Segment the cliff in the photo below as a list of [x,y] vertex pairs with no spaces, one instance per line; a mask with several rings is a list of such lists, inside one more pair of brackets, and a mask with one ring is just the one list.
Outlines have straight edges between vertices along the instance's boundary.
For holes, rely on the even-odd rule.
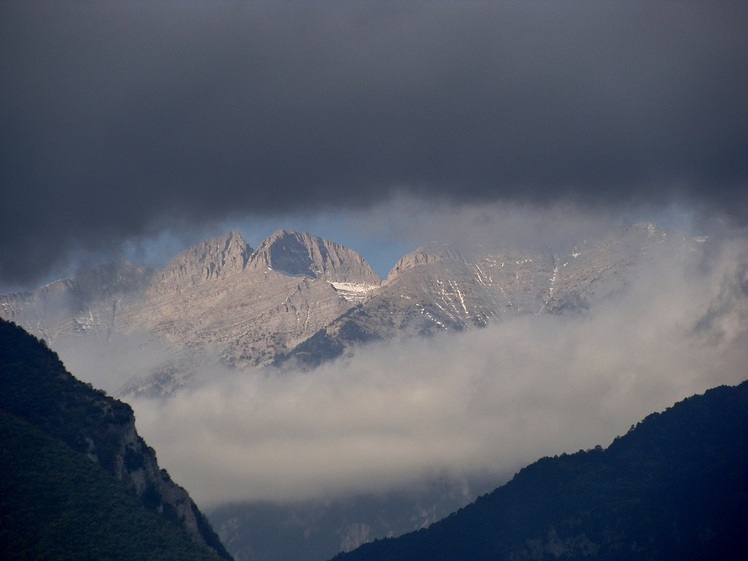
[[172,481],[167,472],[159,468],[155,453],[137,433],[132,409],[126,404],[110,397],[73,377],[65,368],[55,353],[48,349],[45,344],[12,323],[0,319],[0,412],[7,419],[38,430],[45,436],[65,445],[72,451],[97,464],[117,480],[130,494],[138,498],[146,508],[173,525],[186,531],[194,543],[210,550],[223,559],[231,559],[203,515],[185,490]]

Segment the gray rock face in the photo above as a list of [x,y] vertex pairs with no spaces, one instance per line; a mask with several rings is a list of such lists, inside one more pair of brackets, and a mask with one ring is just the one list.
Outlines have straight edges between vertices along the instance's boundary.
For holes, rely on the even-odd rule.
[[223,238],[201,242],[174,257],[158,275],[157,280],[149,287],[154,296],[177,293],[210,282],[227,278],[244,270],[252,250],[238,232],[231,232]]
[[[114,475],[131,491],[159,514],[174,516],[197,543],[213,550],[216,546],[215,534],[207,531],[208,526],[202,514],[185,489],[173,482],[167,473],[159,467],[155,453],[138,434],[135,427],[135,420],[132,416],[126,423],[118,427],[118,447],[115,458]],[[95,455],[95,446],[91,453]]]
[[[537,314],[586,309],[594,299],[605,299],[621,289],[634,268],[645,266],[648,259],[656,259],[655,249],[669,253],[682,251],[685,240],[668,237],[666,233],[651,225],[643,224],[624,229],[591,243],[584,242],[561,255],[540,251],[520,251],[513,249],[494,251],[476,250],[466,256],[442,247],[437,253],[421,250],[402,259],[390,274],[385,287],[377,296],[406,301],[399,306],[411,310],[409,316],[419,332],[442,329],[457,330],[482,326],[507,314]],[[421,315],[424,321],[416,320]]]
[[359,254],[338,244],[307,234],[280,230],[267,238],[254,253],[239,233],[232,232],[218,239],[199,243],[176,256],[161,271],[155,272],[125,262],[95,268],[78,277],[55,282],[30,293],[0,296],[0,316],[13,320],[62,349],[72,348],[80,338],[96,340],[96,346],[134,344],[133,354],[142,354],[144,341],[150,339],[166,347],[168,358],[152,370],[128,372],[135,379],[125,383],[128,393],[171,393],[187,383],[201,366],[217,361],[230,367],[249,368],[271,363],[277,355],[286,353],[347,311],[382,281]]
[[442,331],[455,332],[482,327],[512,315],[534,314],[582,313],[597,302],[603,302],[622,291],[637,272],[650,266],[661,257],[687,253],[695,242],[668,234],[650,224],[639,224],[615,232],[599,240],[582,242],[559,255],[541,251],[507,249],[490,251],[476,249],[470,254],[462,254],[448,247],[422,248],[402,258],[391,271],[385,283],[360,306],[350,310],[287,354],[278,357],[277,362],[293,361],[298,365],[314,366],[320,362],[338,356],[347,348],[371,341],[406,336],[428,335]]
[[392,281],[398,276],[408,271],[424,265],[431,265],[447,261],[457,261],[461,260],[459,253],[447,246],[442,246],[434,248],[420,248],[413,252],[406,255],[399,260],[390,272],[388,276],[388,281]]
[[225,364],[236,367],[256,367],[271,362],[278,353],[286,352],[349,309],[353,304],[338,293],[331,281],[347,282],[362,286],[378,283],[379,279],[362,257],[351,250],[310,235],[280,231],[265,240],[253,254],[239,234],[233,233],[219,240],[201,243],[174,258],[149,286],[147,298],[129,309],[121,324],[124,330],[148,329],[160,339],[178,347],[215,354]]
[[251,257],[250,268],[262,270],[271,269],[289,276],[300,276],[342,283],[356,283],[376,286],[382,281],[361,255],[339,244],[309,234],[279,230],[262,243]]

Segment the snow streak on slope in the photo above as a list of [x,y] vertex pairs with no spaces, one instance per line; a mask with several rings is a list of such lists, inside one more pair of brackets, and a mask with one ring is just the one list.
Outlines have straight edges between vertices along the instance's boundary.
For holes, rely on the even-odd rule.
[[331,282],[332,285],[338,292],[342,296],[347,300],[356,303],[363,303],[373,292],[380,284],[355,283],[347,282]]

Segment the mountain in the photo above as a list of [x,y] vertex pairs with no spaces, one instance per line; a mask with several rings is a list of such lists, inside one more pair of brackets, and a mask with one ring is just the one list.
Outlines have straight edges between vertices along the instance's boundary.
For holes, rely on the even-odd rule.
[[616,230],[598,240],[584,240],[568,249],[568,253],[555,254],[548,251],[506,248],[499,250],[476,247],[462,253],[448,246],[425,247],[403,257],[394,267],[383,284],[362,305],[352,308],[288,352],[277,356],[275,363],[311,367],[342,354],[346,349],[373,341],[479,328],[515,315],[581,313],[598,303],[605,302],[624,290],[638,272],[650,267],[663,257],[681,256],[685,258],[694,251],[695,241],[671,235],[651,224],[639,224]]
[[684,400],[664,412],[651,415],[609,446],[540,460],[519,472],[511,481],[429,528],[393,539],[379,540],[335,557],[335,561],[400,561],[469,559],[473,560],[576,559],[591,557],[612,560],[671,560],[743,559],[748,548],[748,435],[748,381],[736,387],[720,387]]
[[[199,244],[174,258],[149,286],[147,298],[131,308],[122,322],[122,331],[126,333],[144,330],[152,331],[158,339],[176,348],[216,356],[221,364],[241,368],[249,368],[270,364],[277,354],[287,352],[354,305],[349,293],[362,294],[379,284],[379,278],[360,255],[351,250],[311,235],[280,230],[263,242],[257,250],[251,251],[239,234],[233,233],[217,241]],[[235,246],[236,255],[231,260],[228,252]],[[346,287],[347,293],[340,293],[335,285]],[[136,384],[134,394],[143,389]]]
[[184,489],[175,484],[158,465],[155,454],[137,433],[131,407],[75,379],[47,346],[12,323],[0,320],[0,410],[2,469],[0,498],[4,557],[73,559],[94,558],[231,559],[206,519]]
[[135,265],[125,260],[93,267],[72,278],[55,281],[33,291],[0,295],[0,317],[14,322],[47,341],[77,340],[82,336],[97,334],[106,335],[114,329],[121,309],[139,298],[147,287],[153,274],[151,269]]
[[252,250],[239,233],[232,231],[222,238],[202,241],[174,257],[158,275],[156,280],[151,284],[150,289],[153,298],[165,295],[177,294],[208,282],[221,280],[243,271],[251,254]]
[[[69,366],[89,380],[105,379],[109,385],[96,384],[122,397],[169,396],[215,372],[215,364],[242,372],[266,366],[311,368],[369,342],[477,329],[521,315],[584,314],[619,297],[640,274],[655,269],[659,260],[692,259],[705,244],[669,233],[649,223],[617,229],[599,238],[578,240],[562,249],[505,246],[478,247],[425,246],[401,258],[383,282],[359,254],[336,243],[305,233],[279,230],[252,249],[237,231],[199,243],[177,255],[159,271],[123,262],[104,266],[26,293],[0,296],[0,317],[12,318],[50,343]],[[286,549],[276,551],[276,559],[289,559],[292,552],[316,542],[320,559],[377,537],[396,535],[429,524],[476,497],[474,488],[465,496],[445,498],[430,490],[422,496],[390,498],[359,497],[344,504],[328,501],[317,504],[297,503],[272,507],[251,502],[214,509],[211,520],[239,559],[269,558],[274,547],[256,532],[274,519],[280,523],[279,540]],[[720,317],[734,312],[730,289],[703,320],[726,324]]]
[[51,283],[32,292],[0,296],[0,317],[15,321],[52,344],[68,360],[74,361],[82,354],[102,358],[80,360],[82,366],[105,361],[108,369],[112,368],[111,356],[129,349],[132,357],[159,353],[159,362],[146,364],[142,370],[128,360],[119,385],[109,389],[133,395],[169,395],[188,383],[198,372],[216,362],[229,367],[246,369],[271,364],[277,355],[286,353],[361,301],[382,282],[360,254],[335,243],[308,234],[278,230],[253,251],[238,232],[198,243],[173,258],[162,270],[155,271],[124,262],[101,266],[77,277]]
[[199,243],[174,257],[163,269],[156,271],[124,262],[98,267],[77,277],[52,283],[33,292],[0,296],[0,316],[14,321],[53,344],[62,356],[74,361],[81,348],[92,347],[84,353],[98,353],[110,343],[115,350],[127,347],[143,357],[153,345],[160,345],[161,362],[137,370],[129,364],[117,389],[129,395],[168,395],[188,384],[201,371],[216,363],[245,370],[273,364],[312,367],[370,341],[474,329],[520,314],[578,314],[621,293],[636,273],[653,266],[662,256],[690,255],[697,242],[670,234],[651,224],[639,224],[619,229],[596,240],[582,240],[561,252],[533,249],[473,247],[459,251],[447,246],[424,247],[401,258],[383,283],[361,255],[334,242],[305,233],[278,230],[253,250],[237,231]]
[[275,270],[289,276],[300,276],[327,280],[335,284],[361,284],[373,287],[382,281],[360,254],[336,243],[306,233],[278,230],[262,243],[254,253],[251,259],[253,268]]

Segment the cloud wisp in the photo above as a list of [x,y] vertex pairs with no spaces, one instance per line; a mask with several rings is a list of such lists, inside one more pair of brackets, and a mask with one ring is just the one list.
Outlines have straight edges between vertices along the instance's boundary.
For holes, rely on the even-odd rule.
[[657,204],[679,201],[748,221],[748,135],[748,46],[745,37],[748,8],[744,2],[540,2],[464,3],[436,2],[382,3],[325,1],[312,6],[264,1],[232,2],[67,3],[8,1],[0,5],[0,186],[4,203],[0,223],[0,278],[22,283],[43,276],[78,250],[115,251],[130,240],[157,234],[166,227],[197,227],[237,215],[260,216],[325,209],[363,209],[403,193],[452,203],[502,201],[536,204],[564,202],[607,208],[645,201]]
[[159,452],[161,463],[203,504],[256,499],[283,501],[382,491],[438,474],[494,474],[497,482],[539,457],[607,444],[646,415],[715,385],[737,383],[748,377],[748,270],[743,239],[723,242],[711,255],[678,256],[642,271],[620,296],[599,304],[587,315],[518,317],[486,328],[453,336],[390,342],[362,348],[352,355],[309,372],[271,371],[248,373],[206,372],[201,385],[167,400],[135,400],[138,429]]

